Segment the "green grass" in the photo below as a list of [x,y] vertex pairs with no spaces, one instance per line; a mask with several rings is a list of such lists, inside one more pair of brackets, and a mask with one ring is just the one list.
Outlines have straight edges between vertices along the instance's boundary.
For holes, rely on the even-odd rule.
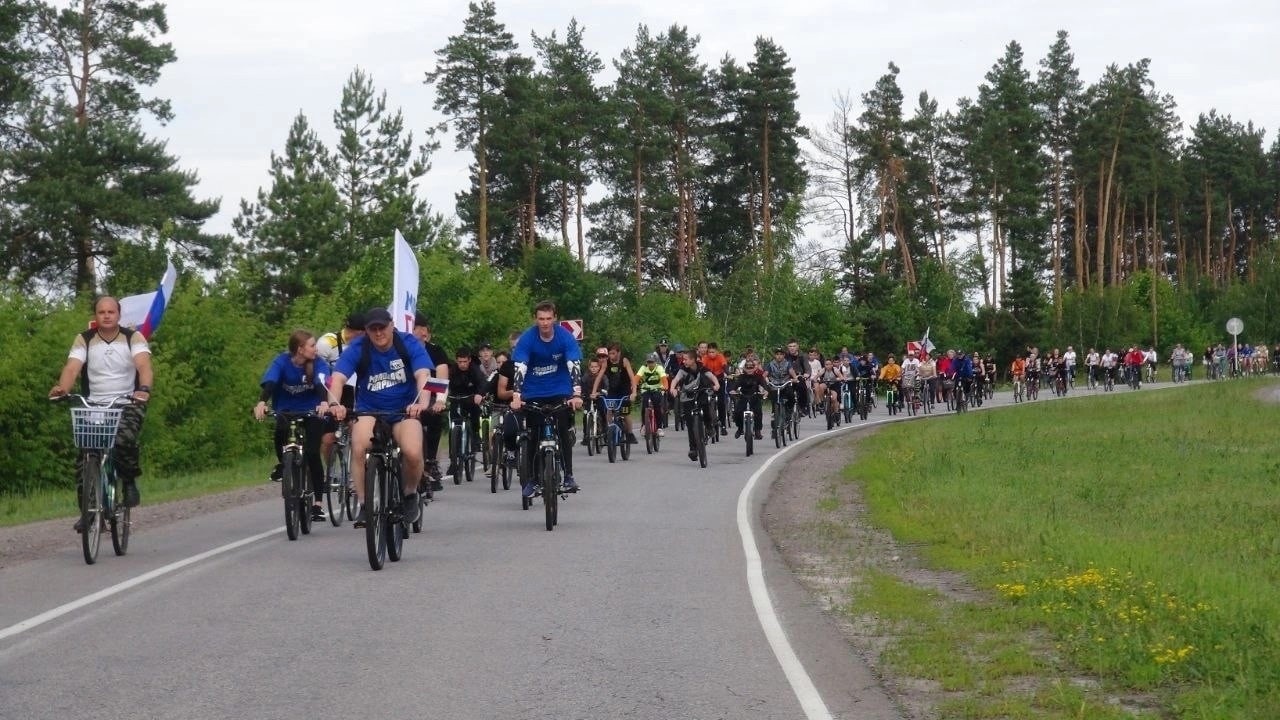
[[[1061,657],[1116,690],[1159,694],[1170,714],[1182,718],[1273,718],[1280,705],[1280,446],[1276,431],[1280,408],[1254,400],[1260,382],[1230,382],[1159,392],[1121,392],[1096,398],[1039,404],[886,428],[867,440],[845,479],[862,481],[872,523],[890,529],[898,541],[920,544],[928,563],[967,573],[1023,630],[1046,629]],[[973,687],[974,670],[932,670],[907,643],[903,667],[961,687]],[[936,650],[946,640],[936,634],[925,657],[966,657],[974,648]],[[1033,701],[1059,697],[1064,708],[1079,699],[1065,687]],[[963,638],[963,616],[939,627]],[[870,604],[879,612],[894,605],[881,598]],[[954,717],[988,717],[975,711]]]
[[[250,486],[264,484],[275,458],[264,457],[260,459],[243,461],[221,468],[189,474],[161,477],[145,473],[139,480],[139,487],[145,504],[195,497]],[[25,496],[0,493],[0,527],[56,518],[72,518],[78,513],[74,489],[47,491]]]

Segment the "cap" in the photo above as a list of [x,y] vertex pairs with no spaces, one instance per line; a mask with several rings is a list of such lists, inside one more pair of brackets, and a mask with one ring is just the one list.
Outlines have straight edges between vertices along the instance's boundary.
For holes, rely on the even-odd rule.
[[673,352],[681,353],[686,352],[687,350],[686,346],[681,343],[676,343],[672,348]]
[[345,327],[354,330],[365,330],[365,317],[364,313],[358,312],[353,312],[347,316],[345,323]]
[[657,362],[659,359],[657,352],[652,352],[647,355],[646,362]]
[[365,324],[366,328],[373,326],[384,326],[392,324],[392,319],[390,313],[384,308],[380,307],[376,307],[365,313]]
[[607,348],[603,347],[603,346],[596,349],[595,353],[597,357],[603,356],[607,356],[608,352]]
[[428,317],[423,312],[416,312],[414,319],[414,327],[425,327],[429,329],[431,328],[431,323]]
[[773,348],[773,353],[780,353],[784,352],[784,349],[780,346]]
[[664,337],[658,341],[658,345],[663,346],[668,345],[668,339]]
[[491,350],[493,347],[491,343],[485,342],[478,345],[478,349],[482,350],[487,349]]

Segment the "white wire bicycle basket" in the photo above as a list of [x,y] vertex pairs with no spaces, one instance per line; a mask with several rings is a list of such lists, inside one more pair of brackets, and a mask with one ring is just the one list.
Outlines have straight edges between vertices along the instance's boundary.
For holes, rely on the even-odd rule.
[[71,413],[74,442],[78,449],[97,450],[110,449],[114,444],[115,436],[122,412],[122,408],[73,407]]

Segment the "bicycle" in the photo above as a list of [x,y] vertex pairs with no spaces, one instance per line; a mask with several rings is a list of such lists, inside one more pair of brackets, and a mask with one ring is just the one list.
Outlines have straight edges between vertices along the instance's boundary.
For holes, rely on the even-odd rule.
[[771,426],[776,449],[787,445],[786,430],[790,423],[788,415],[788,403],[783,400],[782,393],[792,383],[788,381],[778,384],[768,381],[772,396],[773,402]]
[[[742,430],[746,448],[746,457],[752,456],[754,452],[754,442],[756,430],[755,425],[755,413],[751,408],[751,404],[739,390],[735,389],[730,391],[728,395],[733,396],[735,403],[739,402],[743,403],[743,409]],[[761,389],[761,396],[767,394]]]
[[1114,368],[1104,368],[1104,391],[1109,392],[1113,391],[1115,383]]
[[[381,570],[388,559],[393,562],[401,560],[403,541],[409,536],[409,528],[404,521],[403,494],[403,473],[400,449],[394,438],[392,427],[385,419],[390,416],[403,417],[403,412],[353,412],[352,417],[371,416],[375,419],[370,445],[364,457],[365,471],[364,475],[366,522],[365,529],[367,556],[373,571]],[[424,502],[420,493],[419,502]]]
[[453,481],[455,485],[461,485],[464,476],[467,482],[472,482],[474,478],[475,461],[474,450],[471,446],[472,439],[469,414],[463,411],[463,403],[472,396],[466,395],[449,395],[450,423],[449,450]]
[[1032,401],[1038,399],[1039,381],[1038,375],[1032,374],[1029,373],[1026,378],[1026,399]]
[[1015,403],[1022,403],[1025,399],[1026,386],[1022,375],[1015,375],[1013,379],[1013,395]]
[[860,377],[857,380],[858,385],[857,392],[858,397],[856,402],[857,412],[861,420],[865,421],[868,415],[873,391],[871,385],[872,382],[870,378]]
[[715,411],[709,407],[705,411],[697,401],[697,394],[704,392],[699,387],[691,392],[681,389],[681,404],[682,408],[692,403],[692,408],[685,420],[684,424],[687,430],[691,446],[702,469],[707,467],[706,447],[710,433],[714,431],[714,426],[708,413]]
[[[566,408],[568,404],[544,405],[533,402],[527,402],[523,405],[539,418],[528,420],[525,434],[530,452],[528,456],[530,479],[538,489],[535,495],[541,495],[544,506],[546,531],[552,531],[558,523],[558,508],[560,499],[567,499],[568,493],[563,487],[563,460],[559,437],[559,428],[555,414]],[[522,494],[522,509],[527,510],[532,506],[533,499]]]
[[835,388],[828,388],[824,394],[823,403],[827,425],[827,431],[831,430],[840,424],[841,420],[841,410],[837,400],[838,396]]
[[647,454],[659,452],[661,440],[659,415],[661,407],[654,404],[661,402],[661,390],[647,390],[642,392],[641,400],[642,408],[643,434],[644,434]]
[[344,515],[353,522],[359,511],[351,484],[350,473],[350,427],[347,422],[338,423],[334,441],[329,449],[326,465],[326,502],[331,524],[336,527],[342,524]]
[[80,407],[71,407],[72,430],[74,443],[81,457],[79,484],[81,512],[81,535],[83,555],[87,565],[96,563],[104,524],[109,529],[115,554],[122,557],[127,551],[131,526],[130,509],[124,502],[125,493],[123,480],[115,473],[111,455],[123,408],[134,401],[128,396],[117,397],[104,404],[94,404],[82,395],[68,394],[52,400],[80,402]]
[[[504,422],[500,420],[495,426],[490,418],[490,430],[487,441],[491,459],[488,469],[488,473],[490,480],[491,493],[496,493],[500,483],[503,490],[509,490],[511,485],[511,475],[513,468],[507,459],[505,451],[505,434],[502,428]],[[506,413],[510,412],[509,408],[503,416],[505,421]]]
[[585,403],[583,410],[583,442],[587,447],[588,456],[593,456],[603,451],[604,447],[604,430],[596,402],[593,400]]
[[304,535],[310,534],[312,526],[312,506],[316,498],[307,477],[307,466],[304,454],[305,423],[308,419],[317,417],[315,411],[298,412],[272,411],[267,416],[284,418],[287,422],[286,441],[281,452],[281,490],[284,508],[286,535],[290,541],[296,541],[300,533]]
[[623,419],[625,415],[623,411],[623,406],[629,398],[614,398],[600,397],[601,401],[605,406],[605,439],[609,463],[615,463],[620,450],[623,461],[629,460],[630,454],[630,445],[624,425]]
[[897,415],[898,410],[898,392],[896,382],[886,381],[886,403],[889,416]]
[[852,422],[854,411],[853,395],[850,387],[852,380],[848,379],[840,380],[840,401],[844,423],[848,424]]
[[494,448],[487,442],[492,434],[491,405],[490,396],[486,395],[481,403],[480,408],[477,437],[479,438],[482,472],[484,474],[489,475],[491,466],[496,462],[496,456],[492,455]]

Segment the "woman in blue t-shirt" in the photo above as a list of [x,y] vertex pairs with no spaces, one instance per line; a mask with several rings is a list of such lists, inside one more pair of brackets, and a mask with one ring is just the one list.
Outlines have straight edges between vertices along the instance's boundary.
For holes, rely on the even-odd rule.
[[[254,409],[254,415],[260,421],[266,416],[268,404],[277,412],[288,413],[322,412],[328,408],[327,385],[330,374],[329,364],[317,355],[316,340],[313,334],[305,330],[296,330],[289,336],[288,349],[275,357],[262,377],[260,399]],[[320,501],[326,491],[320,449],[321,440],[325,429],[322,416],[305,418],[304,459],[315,495],[312,516],[316,520],[326,520],[327,516]],[[273,481],[280,481],[282,474],[282,449],[288,437],[288,419],[277,415],[274,439],[277,462],[271,476]]]

